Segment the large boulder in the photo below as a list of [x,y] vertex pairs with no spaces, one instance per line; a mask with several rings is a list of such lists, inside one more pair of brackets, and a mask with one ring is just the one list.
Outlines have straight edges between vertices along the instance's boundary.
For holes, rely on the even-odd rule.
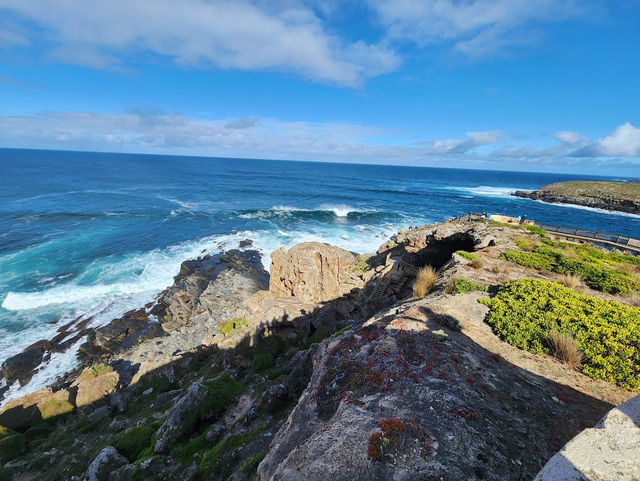
[[196,382],[190,386],[187,391],[170,410],[166,420],[158,430],[156,434],[156,442],[153,450],[157,453],[165,453],[172,442],[191,428],[194,417],[198,417],[206,400],[208,389],[201,382]]
[[74,409],[69,391],[62,389],[55,392],[48,388],[45,388],[40,390],[26,395],[17,399],[9,401],[0,409],[0,425],[6,426],[17,431],[24,431],[33,425],[43,420],[66,414],[70,412]]
[[276,297],[295,297],[304,302],[321,303],[337,299],[349,293],[354,286],[348,274],[356,261],[356,257],[352,253],[341,248],[317,242],[300,243],[288,250],[282,247],[275,251],[271,255],[270,281],[269,288],[271,294]]
[[118,453],[118,452],[113,446],[106,446],[96,457],[89,466],[82,481],[109,481],[110,473],[127,464],[127,459]]
[[640,480],[640,396],[637,396],[613,409],[594,427],[585,430],[575,437],[553,456],[536,477],[534,481],[579,481],[586,479],[603,481],[628,480]]
[[28,383],[35,373],[35,369],[39,366],[43,359],[45,352],[44,347],[40,346],[35,347],[24,351],[5,360],[2,364],[2,373],[9,385],[18,380],[22,386]]
[[99,363],[98,365],[84,369],[72,385],[72,387],[77,387],[76,402],[77,407],[81,407],[98,404],[103,404],[109,402],[109,394],[117,389],[119,381],[119,374],[110,367]]

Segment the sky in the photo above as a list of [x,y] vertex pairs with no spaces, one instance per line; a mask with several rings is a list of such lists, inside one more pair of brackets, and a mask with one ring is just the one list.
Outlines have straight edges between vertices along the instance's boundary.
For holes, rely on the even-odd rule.
[[360,2],[336,0],[111,0],[102,3],[83,0],[0,0],[0,147],[78,150],[369,163],[630,176],[640,177],[640,2],[633,0],[364,0]]

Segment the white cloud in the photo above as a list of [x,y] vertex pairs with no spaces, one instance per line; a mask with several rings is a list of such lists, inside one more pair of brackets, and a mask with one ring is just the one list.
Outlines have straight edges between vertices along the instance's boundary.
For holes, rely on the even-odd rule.
[[640,157],[640,129],[635,127],[628,122],[619,126],[610,134],[590,145],[572,154],[575,157]]
[[[603,139],[635,137],[636,157],[623,162],[605,157],[594,159],[581,159],[571,156],[579,144],[564,142],[543,148],[526,145],[508,145],[525,140],[513,134],[497,130],[467,132],[465,138],[439,139],[413,143],[406,139],[416,133],[398,132],[369,125],[341,123],[286,122],[271,118],[203,119],[155,110],[131,110],[123,113],[107,114],[91,112],[46,112],[36,116],[0,116],[0,146],[13,147],[120,152],[173,154],[301,160],[358,162],[440,166],[444,167],[505,168],[511,170],[539,170],[543,164],[546,170],[587,171],[614,169],[627,169],[632,176],[638,167],[638,129],[625,124]],[[571,139],[578,136],[561,136]],[[604,144],[611,146],[611,139]]]
[[[348,41],[328,32],[312,10],[294,2],[258,2],[219,0],[111,0],[103,2],[88,2],[84,0],[0,0],[0,11],[11,12],[19,18],[35,23],[38,27],[30,29],[31,41],[47,41],[55,47],[52,54],[60,60],[99,68],[119,66],[134,54],[149,54],[169,57],[179,65],[201,67],[212,66],[248,70],[274,70],[295,72],[313,80],[353,86],[365,79],[395,69],[399,63],[396,55],[386,47],[359,41]],[[2,37],[19,39],[17,28],[3,33]]]
[[480,146],[493,144],[511,134],[503,131],[484,131],[480,132],[467,132],[467,139],[450,139],[430,141],[421,142],[420,144],[426,146],[431,152],[439,154],[464,154],[475,148]]
[[587,139],[579,133],[574,131],[556,131],[551,135],[559,141],[564,144],[577,144],[584,143]]
[[536,29],[540,24],[557,22],[584,14],[586,1],[572,0],[559,2],[555,0],[473,0],[467,1],[445,0],[369,0],[369,4],[376,11],[381,23],[387,28],[389,39],[409,40],[421,46],[438,43],[448,42],[452,44],[453,48],[473,57],[492,55],[514,45],[531,43],[537,36]]

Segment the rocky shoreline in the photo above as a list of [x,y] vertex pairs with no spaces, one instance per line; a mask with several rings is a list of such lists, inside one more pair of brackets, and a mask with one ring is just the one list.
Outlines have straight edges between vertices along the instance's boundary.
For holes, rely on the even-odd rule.
[[[623,212],[640,215],[640,185],[631,183],[607,182],[568,182],[548,185],[534,191],[516,191],[511,195],[551,203],[570,204],[612,211]],[[620,184],[626,188],[624,192],[619,192]],[[630,193],[626,191],[634,191]]]
[[[484,285],[498,285],[517,278],[554,276],[507,263],[500,254],[516,247],[529,232],[483,222],[452,221],[400,232],[372,254],[358,255],[328,244],[306,243],[272,253],[270,275],[263,268],[257,251],[239,249],[184,262],[172,286],[160,294],[154,303],[128,313],[98,329],[88,329],[82,321],[62,327],[59,340],[43,341],[2,365],[15,383],[29,380],[36,359],[59,347],[60,340],[87,337],[79,352],[80,366],[50,387],[5,404],[0,413],[0,478],[59,480],[288,480],[533,479],[548,460],[579,431],[595,424],[612,407],[630,398],[632,394],[611,384],[589,378],[547,356],[535,356],[498,340],[484,321],[488,308],[476,301],[489,296],[487,289],[453,295],[450,287],[460,278]],[[418,270],[428,264],[437,269],[437,280],[424,298],[413,297],[412,287]]]

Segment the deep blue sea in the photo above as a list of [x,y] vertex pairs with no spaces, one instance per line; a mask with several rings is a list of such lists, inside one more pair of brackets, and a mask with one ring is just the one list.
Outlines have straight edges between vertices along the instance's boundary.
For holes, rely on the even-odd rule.
[[[575,207],[551,205],[510,196],[514,189],[534,189],[551,182],[590,178],[567,175],[283,161],[0,149],[0,362],[39,339],[50,338],[61,324],[84,315],[96,327],[132,308],[141,306],[170,284],[183,260],[208,252],[237,247],[239,240],[250,239],[262,251],[267,269],[269,252],[282,245],[291,246],[302,241],[317,240],[335,244],[356,252],[372,252],[400,227],[433,223],[470,212],[490,212],[517,216],[524,214],[534,220],[619,233],[640,237],[640,217]],[[27,387],[32,391],[75,364],[75,348],[64,354],[56,354]]]

